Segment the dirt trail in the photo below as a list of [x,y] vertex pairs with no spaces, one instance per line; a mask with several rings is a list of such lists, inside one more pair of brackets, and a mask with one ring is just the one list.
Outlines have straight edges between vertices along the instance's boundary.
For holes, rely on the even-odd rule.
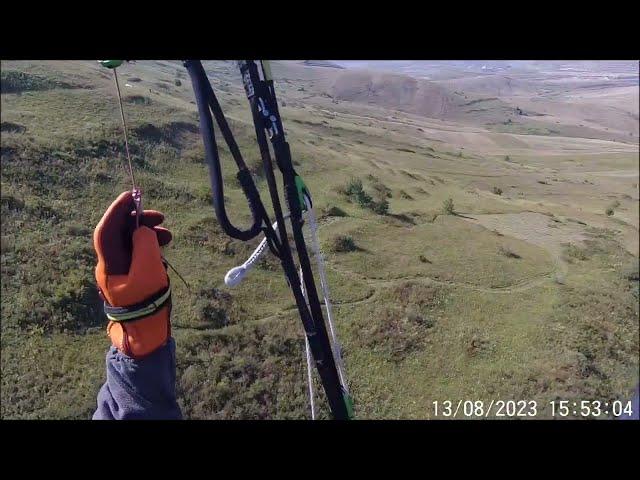
[[[495,287],[482,287],[472,283],[449,280],[440,280],[424,275],[410,275],[386,279],[369,277],[344,268],[325,258],[327,267],[352,280],[363,282],[372,289],[365,297],[354,300],[340,302],[332,301],[333,307],[354,306],[374,302],[383,290],[407,281],[417,281],[441,286],[465,289],[488,294],[509,294],[521,292],[537,287],[567,274],[568,267],[561,255],[563,244],[567,242],[579,243],[586,238],[580,226],[566,223],[555,222],[548,216],[533,212],[473,215],[466,220],[492,230],[496,230],[505,235],[523,240],[546,249],[551,255],[556,269],[552,272],[524,279],[507,286]],[[248,321],[248,323],[262,323],[284,318],[288,314],[296,311],[296,307],[292,306],[269,315]],[[345,219],[341,217],[329,217],[320,220],[318,230]],[[181,326],[176,325],[178,329],[206,330],[206,328]]]
[[[361,305],[375,301],[382,291],[386,288],[392,287],[409,280],[428,283],[448,287],[461,288],[483,293],[494,294],[510,294],[525,291],[539,286],[554,279],[558,273],[566,275],[566,265],[559,256],[553,258],[558,269],[553,272],[521,280],[511,285],[500,287],[483,287],[470,283],[435,279],[426,275],[411,275],[386,279],[368,277],[344,268],[328,260],[325,260],[327,267],[352,280],[363,282],[372,287],[372,291],[364,297],[350,301],[339,302],[333,301],[333,306],[337,307]],[[291,307],[258,319],[250,320],[251,323],[267,322],[276,319],[296,310],[296,307]],[[319,225],[319,229],[340,221],[341,217],[330,217]]]

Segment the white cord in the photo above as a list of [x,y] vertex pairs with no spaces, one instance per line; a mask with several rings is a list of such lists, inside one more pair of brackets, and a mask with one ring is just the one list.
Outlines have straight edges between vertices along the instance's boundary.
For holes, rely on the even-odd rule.
[[311,232],[312,248],[315,256],[321,283],[328,323],[332,340],[334,357],[342,385],[348,394],[348,388],[345,376],[340,344],[337,339],[333,319],[333,315],[329,289],[325,271],[323,258],[320,249],[317,232],[317,223],[315,213],[309,198],[305,194],[304,198],[308,214],[308,224]]
[[[225,284],[230,287],[235,287],[241,282],[248,272],[266,252],[267,240],[265,237],[247,260],[241,265],[233,268],[228,271],[225,276],[224,279]],[[277,221],[273,223],[272,228],[277,234]],[[287,214],[284,218],[288,218]]]
[[[327,317],[327,321],[331,335],[332,351],[341,383],[348,394],[348,388],[344,371],[344,365],[340,345],[337,338],[333,318],[333,314],[323,257],[320,249],[317,231],[318,230],[316,216],[310,200],[305,194],[304,198],[307,211],[307,219],[311,235],[312,250],[316,259]],[[248,259],[241,265],[230,269],[225,276],[224,281],[227,286],[234,287],[238,285],[257,262],[265,254],[268,240],[264,238]],[[315,404],[312,373],[312,361],[309,343],[305,333],[305,345],[307,368],[307,377],[312,419],[315,420]],[[299,274],[303,294],[308,306],[308,298],[305,290],[302,269]],[[275,232],[278,222],[274,222],[272,226]],[[283,218],[289,218],[288,214]]]
[[[315,420],[316,415],[315,408],[315,403],[313,383],[313,377],[312,362],[310,348],[307,336],[303,328],[303,332],[305,340],[305,348],[307,368],[307,373],[308,387],[310,402],[311,414],[312,420]],[[303,295],[308,306],[308,299],[304,285],[302,268],[300,268],[299,271],[300,284]]]

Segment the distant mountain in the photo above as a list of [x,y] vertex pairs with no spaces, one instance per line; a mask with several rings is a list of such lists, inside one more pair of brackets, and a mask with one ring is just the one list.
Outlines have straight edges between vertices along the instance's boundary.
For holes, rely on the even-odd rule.
[[346,70],[336,77],[331,88],[331,95],[338,100],[366,103],[404,111],[434,118],[442,118],[446,116],[450,108],[455,103],[452,95],[444,88],[431,82],[407,76],[376,71],[358,70]]

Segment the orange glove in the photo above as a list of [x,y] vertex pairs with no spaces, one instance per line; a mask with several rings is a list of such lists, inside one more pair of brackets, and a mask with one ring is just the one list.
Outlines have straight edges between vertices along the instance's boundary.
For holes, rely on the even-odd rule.
[[171,333],[170,317],[171,309],[171,295],[168,275],[162,257],[160,247],[170,243],[172,236],[170,231],[159,226],[165,218],[162,213],[151,210],[144,210],[137,229],[135,221],[135,206],[131,192],[123,192],[109,207],[95,229],[93,239],[98,261],[95,271],[99,292],[105,303],[105,312],[109,320],[107,331],[113,346],[126,355],[135,358],[146,356],[165,344],[169,340]]

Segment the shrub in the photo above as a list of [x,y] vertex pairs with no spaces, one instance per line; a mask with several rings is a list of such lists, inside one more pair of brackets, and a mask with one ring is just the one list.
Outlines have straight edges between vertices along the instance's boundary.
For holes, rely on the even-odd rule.
[[323,211],[323,216],[343,217],[347,216],[346,212],[345,212],[340,208],[336,206],[332,206],[330,207],[326,207]]
[[518,259],[522,258],[522,257],[508,248],[503,246],[500,246],[498,250],[499,253],[509,258],[513,258]]
[[447,198],[443,203],[443,212],[448,215],[455,215],[455,210],[454,203],[452,199],[453,198]]
[[361,180],[357,178],[351,178],[343,190],[345,194],[350,197],[359,195],[363,190],[363,185]]
[[503,192],[501,188],[495,186],[492,188],[492,192],[497,195],[502,195]]
[[174,84],[179,87],[183,84],[182,83],[180,79],[176,78],[174,81]]
[[231,323],[228,312],[232,305],[232,295],[212,287],[200,289],[194,303],[194,308],[196,320],[200,323],[214,329],[225,327]]
[[379,215],[387,215],[389,210],[389,204],[387,200],[383,198],[383,200],[376,202],[370,202],[369,206],[373,212]]
[[409,194],[406,191],[402,190],[401,190],[399,194],[401,198],[408,200],[413,200],[414,198]]
[[10,122],[2,122],[0,125],[0,131],[2,132],[15,133],[23,133],[26,131],[26,127],[22,125],[16,123]]
[[371,196],[363,190],[363,191],[359,192],[355,197],[358,204],[363,208],[370,208],[373,202],[373,200]]
[[329,247],[330,251],[336,253],[340,253],[356,251],[358,248],[355,243],[352,237],[344,235],[336,235],[331,241]]
[[0,81],[0,91],[3,93],[19,93],[27,91],[35,91],[48,90],[58,88],[62,88],[69,89],[78,87],[70,84],[39,75],[30,74],[25,72],[11,70],[7,70],[1,72]]
[[[357,178],[353,178],[344,186],[338,188],[338,192],[346,196],[351,200],[356,202],[360,207],[370,209],[375,213],[380,215],[384,215],[388,214],[389,208],[389,204],[386,198],[391,196],[390,189],[383,184],[377,183],[374,186],[380,198],[378,201],[374,201],[371,195],[365,191],[361,180]],[[374,179],[376,178],[370,175],[369,177]]]
[[630,281],[636,281],[636,282],[640,280],[640,265],[638,259],[634,259],[634,260],[625,266],[622,270],[622,274],[624,278]]
[[140,95],[132,95],[124,98],[124,102],[139,105],[148,105],[152,103],[150,98]]
[[584,250],[572,244],[570,244],[566,247],[565,252],[568,257],[577,259],[582,261],[587,260],[588,256]]
[[607,216],[611,216],[615,213],[615,209],[620,206],[620,202],[617,200],[616,200],[610,204],[606,209],[605,212]]

